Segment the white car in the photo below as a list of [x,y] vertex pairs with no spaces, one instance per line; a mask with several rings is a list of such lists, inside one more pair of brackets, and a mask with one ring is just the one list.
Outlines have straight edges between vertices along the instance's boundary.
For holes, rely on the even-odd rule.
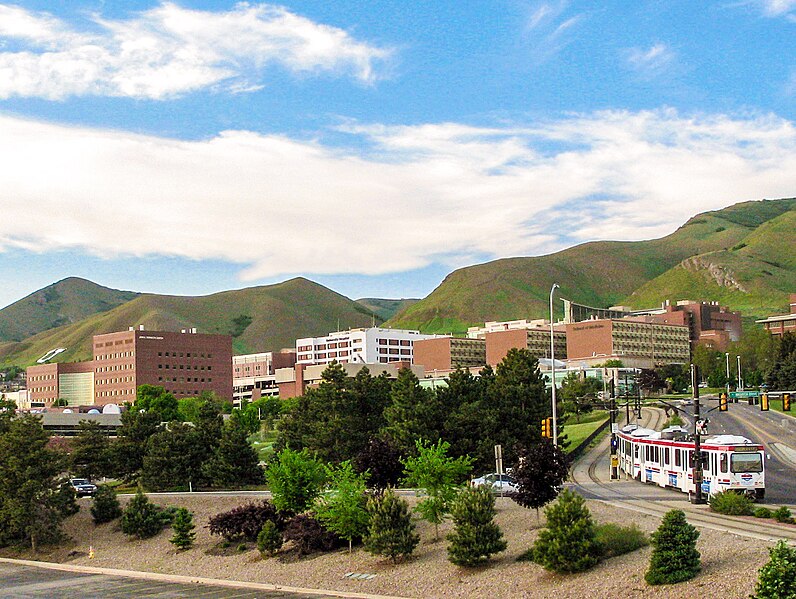
[[472,480],[470,485],[475,487],[482,486],[488,486],[494,493],[501,494],[508,494],[518,491],[517,482],[510,476],[506,474],[491,473]]

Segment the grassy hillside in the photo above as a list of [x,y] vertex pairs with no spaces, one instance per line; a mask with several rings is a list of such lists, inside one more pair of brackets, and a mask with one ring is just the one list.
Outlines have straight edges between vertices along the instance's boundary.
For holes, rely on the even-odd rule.
[[294,346],[296,338],[313,335],[322,335],[339,328],[370,326],[372,316],[370,311],[353,301],[322,286],[301,277],[280,284],[250,288],[197,297],[143,295],[107,312],[89,317],[77,323],[41,333],[21,342],[0,344],[0,363],[28,365],[56,346],[68,348],[57,361],[85,360],[91,358],[91,337],[96,334],[122,330],[141,324],[152,330],[177,330],[195,326],[200,333],[232,334],[234,353],[275,350]]
[[421,300],[408,298],[400,299],[364,298],[360,298],[355,301],[373,313],[379,318],[385,321],[392,317],[402,310]]
[[[598,308],[628,302],[639,307],[653,307],[666,297],[653,290],[634,296],[634,292],[691,257],[720,252],[728,252],[744,243],[750,244],[735,250],[739,257],[754,255],[755,264],[765,260],[787,264],[780,254],[795,246],[792,237],[783,239],[783,248],[771,248],[770,236],[760,227],[765,224],[786,227],[796,207],[796,199],[744,202],[725,209],[701,214],[691,219],[671,235],[659,239],[636,242],[591,242],[545,256],[499,260],[454,271],[426,298],[404,310],[387,322],[388,326],[414,328],[429,332],[464,332],[467,326],[490,320],[524,318],[542,318],[547,316],[549,291],[554,282],[561,286],[560,296]],[[686,276],[677,289],[678,298],[707,299],[702,278]],[[772,291],[778,297],[780,288],[763,283],[758,292],[761,298]],[[729,304],[743,306],[742,291],[737,290]],[[759,228],[759,240],[752,244],[748,241]]]
[[796,255],[793,250],[796,245],[796,208],[759,226],[735,246],[727,249],[698,255],[685,260],[675,267],[645,284],[628,297],[627,302],[633,305],[652,305],[662,299],[674,300],[692,296],[699,289],[699,299],[718,301],[742,312],[746,315],[759,317],[778,312],[787,312],[788,293],[796,289]]
[[90,281],[75,277],[69,277],[35,292],[0,310],[0,341],[20,341],[44,331],[68,324],[75,323],[89,316],[112,309],[137,297],[137,293],[106,288]]

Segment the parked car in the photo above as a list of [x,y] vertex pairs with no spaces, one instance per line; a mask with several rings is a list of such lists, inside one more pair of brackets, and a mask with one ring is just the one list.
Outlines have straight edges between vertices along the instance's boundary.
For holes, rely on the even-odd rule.
[[77,497],[89,496],[93,496],[97,490],[96,486],[86,479],[74,478],[70,480],[71,487],[72,486],[76,493]]
[[471,481],[471,485],[475,487],[482,486],[488,486],[494,493],[501,494],[508,494],[518,491],[517,483],[510,475],[506,474],[491,473],[486,475],[476,478]]

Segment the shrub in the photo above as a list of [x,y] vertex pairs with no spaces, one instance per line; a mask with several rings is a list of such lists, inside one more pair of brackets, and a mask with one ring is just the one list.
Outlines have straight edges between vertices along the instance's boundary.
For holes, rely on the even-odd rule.
[[757,518],[769,519],[773,517],[773,512],[768,508],[761,506],[754,508],[753,515]]
[[569,465],[568,456],[558,447],[549,442],[544,441],[518,451],[518,464],[514,471],[513,478],[517,481],[518,491],[512,495],[512,499],[523,507],[535,509],[538,517],[538,510],[554,500],[559,494],[568,475]]
[[221,536],[228,541],[243,539],[255,542],[264,524],[270,519],[280,530],[283,526],[284,522],[282,517],[277,511],[274,505],[268,500],[263,500],[258,503],[251,503],[234,508],[230,511],[219,513],[211,518],[208,525],[211,534]]
[[753,500],[745,495],[728,490],[714,494],[710,498],[710,507],[712,511],[726,515],[751,515],[753,508]]
[[650,541],[646,533],[639,528],[635,524],[628,527],[621,526],[614,523],[606,523],[595,526],[596,540],[600,547],[602,558],[609,558],[614,557],[628,553],[649,545]]
[[324,465],[318,460],[312,457],[306,449],[299,452],[286,449],[280,453],[275,461],[270,464],[266,472],[267,483],[272,494],[273,502],[278,510],[289,514],[297,514],[307,510],[318,496],[324,484],[326,475]]
[[495,513],[495,499],[490,489],[483,487],[469,487],[460,492],[451,509],[451,514],[454,524],[454,531],[447,537],[450,542],[448,549],[448,560],[457,565],[470,567],[485,563],[494,554],[505,550],[507,545],[500,529],[494,521]]
[[796,599],[796,549],[789,547],[784,540],[780,540],[775,547],[769,549],[770,559],[758,572],[758,578],[753,599]]
[[237,547],[237,551],[241,553],[247,551],[248,547],[245,543],[240,543]]
[[257,548],[263,556],[266,554],[272,556],[282,547],[284,540],[281,532],[273,520],[266,521],[257,537]]
[[122,515],[122,510],[115,491],[107,485],[99,485],[93,499],[93,503],[90,509],[95,524],[101,524],[114,520]]
[[319,521],[311,515],[305,514],[301,514],[293,517],[288,521],[284,531],[284,539],[292,542],[297,551],[299,556],[311,553],[315,551],[328,551],[335,548],[338,544],[339,540],[337,536],[325,529]]
[[783,523],[788,523],[790,524],[795,523],[790,510],[786,506],[781,506],[781,507],[773,511],[772,515],[774,519],[778,522]]
[[192,531],[195,527],[193,521],[193,516],[191,512],[185,508],[178,508],[175,513],[172,524],[174,534],[169,541],[181,550],[186,550],[192,548],[196,533]]
[[132,499],[123,512],[121,520],[121,529],[125,534],[137,537],[141,539],[154,536],[160,532],[164,526],[160,508],[148,500],[139,486],[136,496]]
[[547,520],[546,528],[542,529],[533,547],[533,560],[546,569],[561,573],[579,572],[594,566],[599,560],[600,550],[591,516],[583,498],[575,493],[566,489],[561,492],[557,502],[544,509]]
[[649,568],[645,575],[646,582],[652,585],[677,583],[693,578],[700,570],[700,554],[696,548],[696,542],[700,533],[686,521],[685,515],[682,510],[671,510],[665,515],[659,528],[652,535],[651,541],[653,548]]
[[388,557],[396,564],[399,557],[404,558],[412,554],[420,539],[414,531],[415,527],[411,520],[408,503],[404,500],[396,496],[392,490],[386,490],[381,497],[373,497],[368,501],[367,508],[370,518],[370,525],[365,541],[365,548],[369,553]]

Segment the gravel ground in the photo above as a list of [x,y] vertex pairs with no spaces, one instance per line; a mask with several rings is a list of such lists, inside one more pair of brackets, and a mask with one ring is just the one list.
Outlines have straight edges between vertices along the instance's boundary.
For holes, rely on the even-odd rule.
[[[517,557],[531,546],[539,530],[535,512],[520,507],[509,499],[498,498],[498,522],[508,542],[508,549],[494,558],[488,566],[470,570],[457,567],[446,560],[446,540],[434,541],[434,528],[421,521],[416,522],[421,541],[412,560],[395,566],[356,548],[350,555],[346,549],[286,563],[277,558],[262,559],[251,543],[247,551],[228,555],[213,555],[220,539],[209,535],[206,525],[211,515],[248,502],[246,497],[155,497],[156,503],[185,507],[194,512],[197,536],[194,549],[178,553],[169,542],[170,528],[149,540],[129,540],[120,532],[117,522],[94,526],[89,513],[90,499],[80,499],[81,511],[66,522],[65,529],[73,541],[49,554],[40,553],[35,559],[78,564],[335,590],[415,597],[540,597],[575,598],[600,597],[735,598],[748,597],[754,588],[757,569],[768,560],[767,543],[704,529],[697,544],[702,556],[702,572],[692,581],[671,586],[649,587],[643,579],[651,551],[650,547],[603,562],[589,572],[563,576],[548,573],[536,564],[516,561]],[[620,509],[590,500],[587,504],[597,522],[635,523],[650,533],[660,524],[658,518]],[[377,574],[371,580],[352,580],[343,577],[348,572]],[[29,554],[3,550],[2,556],[30,558]],[[88,560],[89,545],[95,549],[95,559]],[[450,530],[451,524],[441,526],[441,537]],[[82,552],[70,557],[69,551]]]

